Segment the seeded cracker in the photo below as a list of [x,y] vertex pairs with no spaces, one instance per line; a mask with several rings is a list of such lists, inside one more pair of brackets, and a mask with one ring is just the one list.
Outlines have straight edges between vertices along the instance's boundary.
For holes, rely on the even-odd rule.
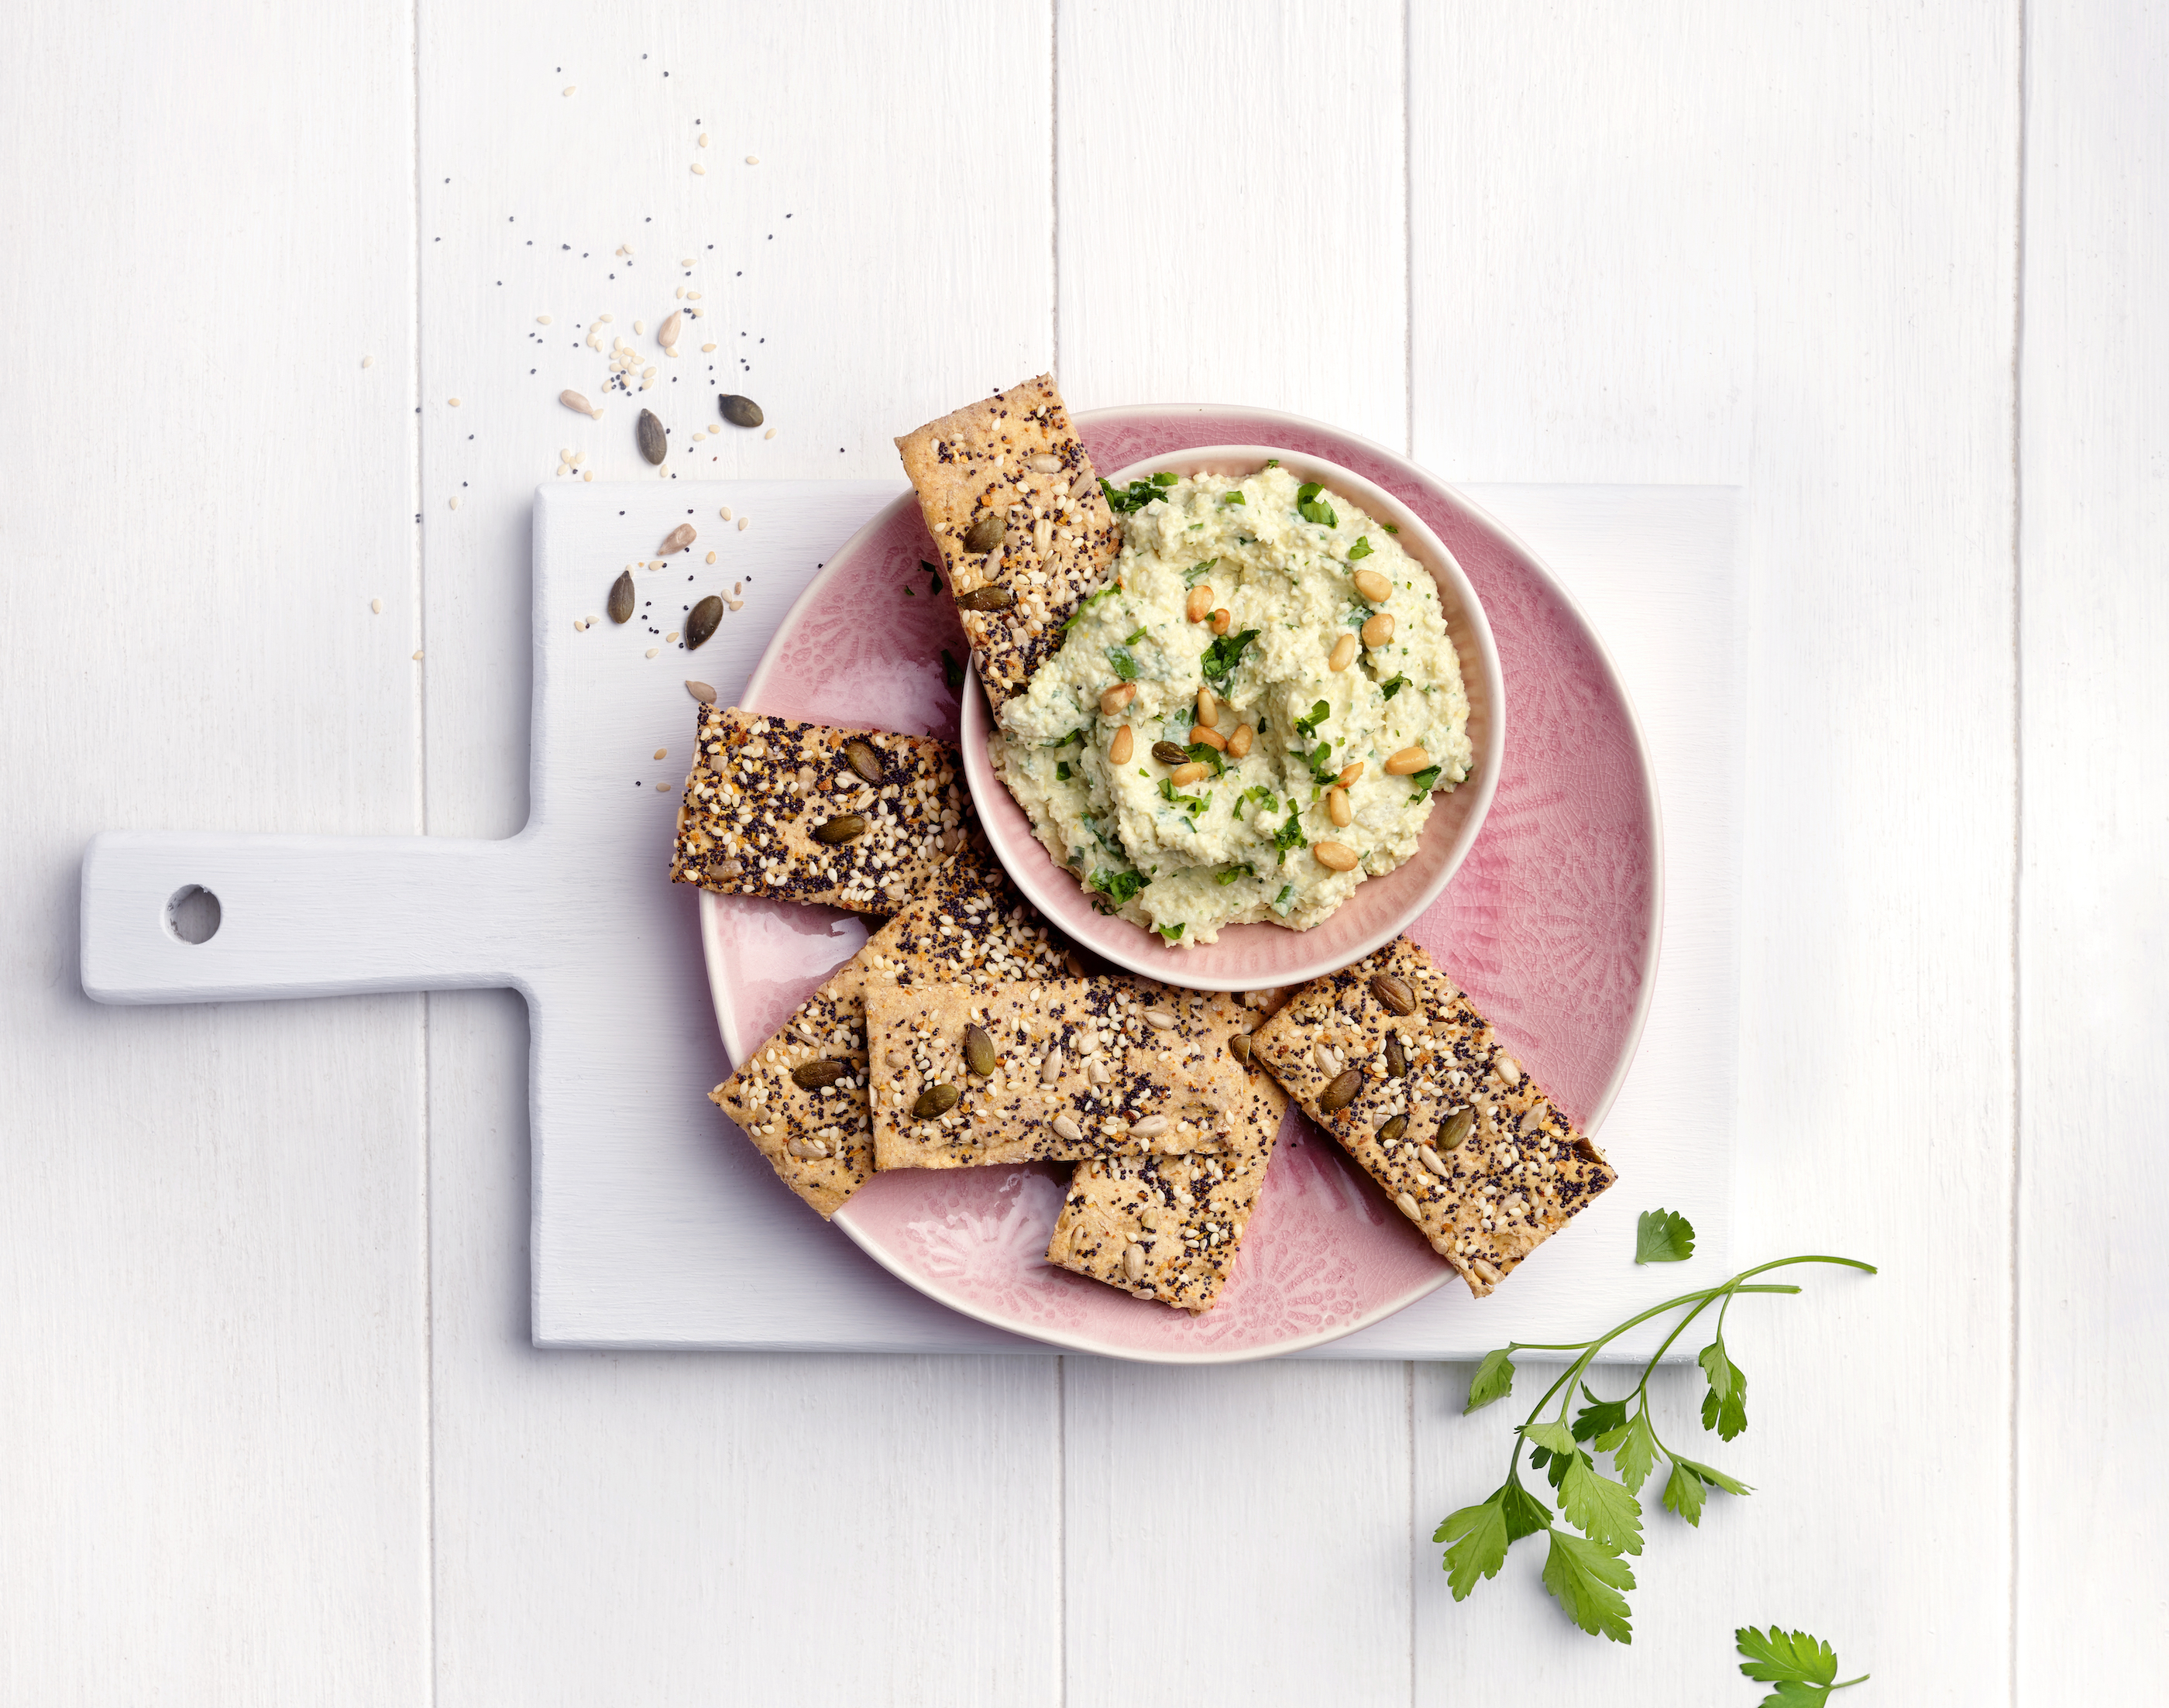
[[1127,977],[1102,977],[999,984],[928,984],[897,991],[868,987],[866,1000],[877,1168],[941,1168],[1229,1149],[1247,1088],[1240,1068],[1198,1017],[1177,1009]]
[[1051,375],[1043,375],[988,400],[962,408],[895,441],[946,570],[978,671],[994,710],[1027,685],[1032,672],[1061,645],[1063,623],[1085,596],[1101,588],[1111,577],[1121,537],[1091,464],[1072,427]]
[[[1228,1153],[1089,1161],[1078,1163],[1048,1249],[1048,1261],[1136,1295],[1196,1312],[1210,1309],[1227,1278],[1265,1178],[1287,1099],[1277,1084],[1259,1067],[1247,1074],[1247,1096],[1238,1120],[1234,1141]],[[1219,995],[1184,998],[1202,1010],[1205,1025],[1224,1044],[1255,1024],[1257,1015]]]
[[[722,893],[761,895],[877,913],[890,913],[924,891],[935,868],[949,855],[969,849],[982,865],[990,859],[960,779],[955,750],[932,738],[872,731],[835,729],[704,705],[697,707],[696,753],[679,817],[670,876]],[[876,775],[868,779],[852,764],[853,754]]]
[[[1527,1254],[1616,1180],[1616,1172],[1500,1046],[1489,1024],[1420,947],[1402,938],[1346,970],[1305,985],[1257,1034],[1253,1052],[1313,1119],[1335,1136],[1482,1298]],[[1404,1067],[1395,1074],[1392,1051],[1398,1051]]]
[[908,985],[943,979],[1005,980],[1059,976],[1063,970],[1062,944],[1000,879],[957,859],[940,868],[927,895],[882,928],[791,1017],[781,1030],[709,1095],[745,1132],[788,1186],[827,1219],[869,1178],[873,1169],[873,1141],[867,1110],[865,992],[870,983]]

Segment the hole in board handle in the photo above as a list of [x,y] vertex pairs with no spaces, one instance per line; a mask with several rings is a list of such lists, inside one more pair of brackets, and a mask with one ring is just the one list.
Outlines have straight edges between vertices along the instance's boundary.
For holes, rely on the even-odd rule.
[[178,939],[191,944],[201,944],[215,936],[221,920],[221,907],[215,893],[192,883],[178,891],[168,902],[165,911],[166,928]]

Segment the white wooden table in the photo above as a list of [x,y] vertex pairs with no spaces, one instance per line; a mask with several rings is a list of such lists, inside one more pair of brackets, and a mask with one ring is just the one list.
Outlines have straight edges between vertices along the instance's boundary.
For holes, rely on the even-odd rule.
[[[13,913],[0,988],[0,1700],[13,1703],[1455,1702],[1751,1703],[1729,1633],[1773,1619],[1820,1631],[1888,1704],[2142,1700],[2169,1603],[2150,1427],[2162,1411],[2164,1060],[2169,530],[2169,12],[2157,3],[1530,5],[1528,0],[625,6],[487,0],[168,8],[89,1],[0,11],[0,326],[8,329],[0,875]],[[1450,1602],[1429,1530],[1495,1482],[1509,1420],[1458,1416],[1466,1369],[1355,1363],[1178,1371],[1058,1359],[538,1354],[528,1346],[524,1015],[509,992],[125,1012],[86,1002],[74,962],[77,860],[107,827],[505,835],[524,818],[528,496],[570,447],[610,476],[639,474],[622,405],[603,433],[548,402],[601,375],[585,326],[664,313],[692,256],[712,338],[777,427],[685,472],[890,477],[893,432],[1053,363],[1072,401],[1235,400],[1328,418],[1466,481],[1721,482],[1747,489],[1753,578],[1744,939],[1740,1255],[1836,1249],[1885,1269],[1735,1314],[1755,1421],[1724,1461],[1759,1487],[1689,1531],[1655,1514],[1630,1650],[1572,1633],[1536,1584],[1532,1549],[1464,1605]]]

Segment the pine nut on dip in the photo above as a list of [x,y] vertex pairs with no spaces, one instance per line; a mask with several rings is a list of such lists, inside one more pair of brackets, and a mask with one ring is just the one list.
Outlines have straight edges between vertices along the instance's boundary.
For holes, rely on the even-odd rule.
[[1301,931],[1319,923],[1367,877],[1390,872],[1415,852],[1436,790],[1465,781],[1474,758],[1462,668],[1431,575],[1381,525],[1328,490],[1271,464],[1250,476],[1157,475],[1109,494],[1124,534],[1111,584],[1087,598],[1069,621],[1063,645],[1002,708],[989,754],[1046,847],[1110,911],[1181,945],[1213,942],[1223,925],[1272,921]]

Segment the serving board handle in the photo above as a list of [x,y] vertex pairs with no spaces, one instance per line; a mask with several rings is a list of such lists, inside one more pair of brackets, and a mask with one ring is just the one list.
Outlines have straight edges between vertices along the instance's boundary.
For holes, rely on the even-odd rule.
[[[529,834],[504,840],[119,832],[95,836],[83,860],[80,925],[81,978],[87,995],[109,1004],[231,1001],[439,988],[527,987],[520,960],[521,895],[531,916],[533,891],[522,882],[534,851]],[[179,901],[191,888],[210,891],[217,900],[216,928],[203,941],[186,940],[184,929],[200,934],[208,907]]]

